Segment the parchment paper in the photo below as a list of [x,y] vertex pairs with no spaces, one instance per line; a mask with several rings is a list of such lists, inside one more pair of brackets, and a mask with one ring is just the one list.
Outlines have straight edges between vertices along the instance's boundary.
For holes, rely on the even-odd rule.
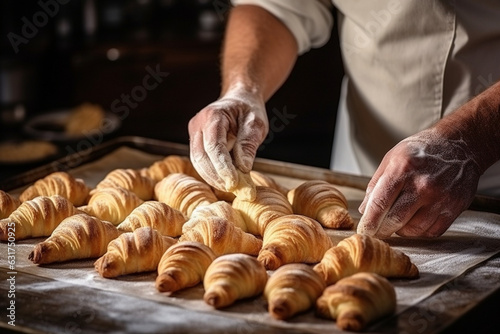
[[[395,237],[386,240],[391,246],[406,253],[420,270],[420,278],[412,280],[391,280],[395,287],[397,296],[397,314],[411,306],[417,304],[441,287],[471,268],[484,261],[500,251],[500,216],[492,213],[465,211],[442,237],[434,239],[414,239]],[[170,295],[157,292],[154,285],[156,273],[147,273],[124,276],[117,279],[102,279],[93,268],[94,260],[72,261],[66,263],[43,266],[33,265],[27,258],[34,245],[44,239],[40,238],[16,242],[16,270],[54,279],[54,283],[63,282],[106,290],[179,306],[188,310],[205,311],[267,324],[281,328],[303,329],[308,332],[322,332],[335,330],[332,321],[317,318],[312,311],[298,316],[289,321],[278,321],[271,318],[266,311],[266,304],[262,297],[241,301],[224,310],[214,310],[203,302],[203,289],[201,285]],[[94,186],[110,171],[116,168],[138,168],[145,167],[164,157],[149,154],[130,148],[124,147],[95,162],[71,170],[70,174],[84,179],[89,186]],[[348,198],[351,213],[356,220],[360,217],[356,210],[363,196],[363,191],[344,187],[338,187]],[[280,183],[290,188],[300,184],[304,180],[292,179],[284,176],[272,175]],[[327,230],[334,243],[352,234],[353,231],[340,231]],[[9,268],[6,260],[7,248],[5,243],[0,243],[0,267]],[[42,291],[51,287],[45,282],[34,288]],[[11,193],[19,193],[21,189]],[[133,307],[140,308],[140,304]]]

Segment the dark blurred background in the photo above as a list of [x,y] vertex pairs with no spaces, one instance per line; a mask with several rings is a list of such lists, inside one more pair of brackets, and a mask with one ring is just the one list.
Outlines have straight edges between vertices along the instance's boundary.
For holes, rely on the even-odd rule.
[[[84,102],[98,103],[106,110],[119,113],[122,123],[118,131],[103,138],[108,140],[121,136],[134,135],[188,144],[187,122],[195,113],[217,98],[219,93],[219,57],[224,29],[230,6],[227,0],[47,0],[35,1],[1,0],[0,5],[1,24],[0,43],[0,104],[1,140],[19,140],[27,137],[23,130],[23,124],[32,117],[53,111],[72,108]],[[278,118],[275,129],[258,153],[260,157],[328,168],[342,72],[336,27],[331,39],[323,48],[315,49],[300,57],[289,79],[267,104],[269,119]],[[0,178],[5,178],[33,167],[24,165],[0,166]],[[136,88],[145,86],[143,80],[149,72],[162,71],[155,89],[147,90]],[[130,99],[133,92],[139,100]]]

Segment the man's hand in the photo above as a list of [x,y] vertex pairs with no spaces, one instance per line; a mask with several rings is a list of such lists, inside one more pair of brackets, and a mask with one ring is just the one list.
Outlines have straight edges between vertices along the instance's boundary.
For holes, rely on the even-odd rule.
[[249,92],[236,92],[230,91],[228,94],[204,108],[190,120],[188,128],[190,137],[190,150],[191,160],[195,168],[203,179],[212,186],[223,191],[230,191],[238,185],[238,174],[237,169],[244,173],[250,173],[259,145],[263,142],[268,131],[268,121],[265,108],[264,101],[256,95]]
[[359,209],[363,215],[358,226],[358,232],[382,238],[390,237],[394,232],[402,236],[416,236],[435,237],[443,234],[459,214],[469,206],[473,199],[481,172],[478,164],[475,160],[470,148],[463,139],[447,139],[434,129],[421,132],[402,141],[387,153],[368,185],[365,197]]
[[239,180],[239,176],[250,172],[258,148],[267,135],[269,126],[265,107],[265,103],[287,78],[297,57],[298,46],[293,34],[282,21],[262,7],[251,5],[239,5],[231,9],[225,33],[222,56],[222,75],[221,98],[206,107],[190,120],[188,128],[190,137],[190,148],[191,160],[199,174],[211,185],[217,189],[230,192],[245,184],[244,179]]

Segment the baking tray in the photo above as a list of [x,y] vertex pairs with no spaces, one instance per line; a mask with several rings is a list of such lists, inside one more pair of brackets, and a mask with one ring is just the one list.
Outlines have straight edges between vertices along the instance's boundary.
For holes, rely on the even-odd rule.
[[[77,286],[67,283],[52,284],[50,279],[24,273],[16,278],[16,302],[23,307],[17,309],[16,316],[20,319],[30,319],[29,324],[25,322],[21,326],[11,327],[6,324],[4,319],[0,319],[0,331],[18,331],[28,333],[62,332],[81,333],[122,333],[126,332],[139,333],[246,333],[298,333],[302,331],[291,328],[278,328],[257,322],[184,309],[174,306],[153,301],[141,301],[141,309],[134,309],[136,297],[128,295],[123,295],[88,287]],[[442,287],[429,297],[387,321],[381,322],[376,328],[376,333],[437,333],[449,331],[454,332],[457,326],[462,329],[469,325],[476,330],[484,328],[489,322],[477,319],[487,316],[492,304],[497,305],[500,297],[498,276],[491,278],[491,273],[484,277],[485,267],[488,273],[500,271],[500,256],[493,257],[471,269]],[[171,154],[188,155],[188,145],[179,144],[138,137],[121,137],[90,149],[73,154],[0,183],[0,189],[9,190],[24,186],[54,171],[72,169],[103,157],[117,149],[124,146],[159,155],[167,155]],[[367,178],[341,174],[324,169],[264,159],[257,159],[253,168],[259,171],[301,179],[323,179],[339,185],[363,189],[368,182]],[[0,292],[4,295],[9,289],[7,280],[3,278],[0,282]],[[0,298],[0,309],[6,310],[6,298]],[[1,277],[8,277],[8,270],[0,268]],[[333,323],[331,332],[337,332]],[[176,320],[182,315],[183,322]],[[67,301],[78,301],[74,304]]]

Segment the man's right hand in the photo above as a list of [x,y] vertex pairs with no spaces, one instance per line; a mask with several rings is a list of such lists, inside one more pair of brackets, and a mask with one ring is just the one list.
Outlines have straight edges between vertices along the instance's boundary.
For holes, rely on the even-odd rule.
[[238,185],[238,174],[237,169],[244,173],[249,173],[252,168],[258,147],[264,140],[268,132],[268,121],[264,101],[256,94],[232,90],[200,111],[190,120],[188,128],[190,139],[190,154],[193,165],[203,179],[212,186],[223,191],[230,191]]
[[192,118],[189,123],[190,147],[191,161],[200,175],[207,183],[220,190],[231,192],[246,182],[240,182],[238,175],[249,173],[256,155],[256,151],[267,135],[269,126],[265,107],[265,103],[287,78],[297,58],[298,44],[293,34],[282,21],[262,7],[253,5],[239,5],[232,8],[227,22],[222,55],[222,82],[220,99],[207,106]]

